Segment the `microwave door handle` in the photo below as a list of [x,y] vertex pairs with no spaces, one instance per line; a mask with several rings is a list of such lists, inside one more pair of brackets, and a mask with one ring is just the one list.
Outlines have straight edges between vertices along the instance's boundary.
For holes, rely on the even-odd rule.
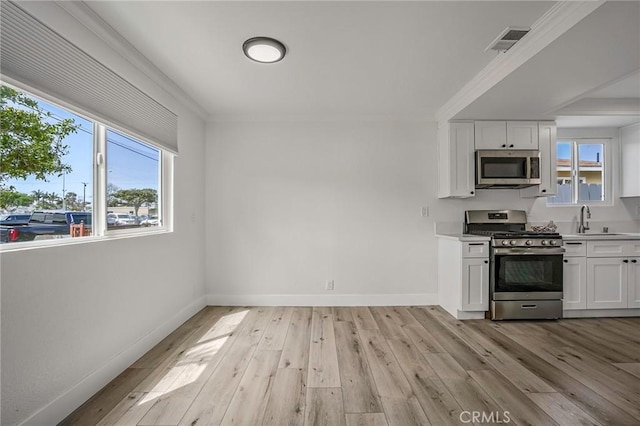
[[526,171],[525,173],[526,179],[531,179],[531,158],[532,157],[528,156],[526,158]]

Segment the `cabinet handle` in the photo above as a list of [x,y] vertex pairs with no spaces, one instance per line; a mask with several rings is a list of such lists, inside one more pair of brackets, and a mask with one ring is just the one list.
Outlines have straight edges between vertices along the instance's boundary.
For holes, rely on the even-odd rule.
[[485,245],[485,243],[469,243],[470,246],[481,246]]
[[490,262],[487,260],[485,260],[484,263],[487,264]]
[[626,259],[622,261],[625,263],[629,263],[629,261],[630,260]]
[[540,192],[544,193],[548,190],[544,189]]
[[565,262],[563,263],[568,263],[568,260],[566,259],[562,260]]
[[470,194],[473,195],[474,193],[474,191],[471,191]]
[[637,263],[637,261],[638,260],[634,259],[630,261],[633,263]]
[[566,242],[563,244],[570,245],[581,245],[584,243],[580,242]]
[[502,147],[506,147],[508,145],[504,144],[503,143]]
[[512,148],[515,146],[512,144],[510,144],[509,147]]

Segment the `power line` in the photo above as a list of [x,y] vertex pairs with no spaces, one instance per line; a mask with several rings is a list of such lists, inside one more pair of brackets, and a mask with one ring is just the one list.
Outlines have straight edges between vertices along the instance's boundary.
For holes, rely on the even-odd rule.
[[[139,155],[154,161],[158,163],[158,159],[144,153],[136,150],[130,147],[128,147],[121,143],[119,143],[111,139],[107,138],[107,142],[109,142],[122,148]],[[65,119],[57,115],[52,112],[45,109],[45,110],[49,115],[47,116],[59,122],[65,121]],[[86,129],[80,125],[79,130],[84,132],[92,136],[93,136],[93,132]],[[33,111],[36,111],[36,109],[32,107],[26,106],[22,106]]]

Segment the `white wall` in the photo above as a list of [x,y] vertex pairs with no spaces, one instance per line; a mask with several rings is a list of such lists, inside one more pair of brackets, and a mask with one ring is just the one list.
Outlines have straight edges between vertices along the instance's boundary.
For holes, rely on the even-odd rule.
[[[205,129],[203,121],[147,80],[145,91],[167,103],[178,116],[178,134],[180,154],[175,163],[175,207],[173,233],[69,245],[3,253],[1,257],[1,318],[2,424],[54,425],[62,419],[180,324],[204,306],[204,181],[204,151]],[[131,64],[104,47],[89,51],[131,81],[145,81],[144,75],[132,69]],[[71,20],[51,21],[61,29],[78,30]],[[93,41],[96,48],[101,45],[79,30],[85,41]],[[58,7],[44,3],[42,7]]]
[[[207,252],[206,273],[209,304],[404,304],[435,303],[437,246],[434,236],[434,223],[450,223],[461,228],[465,209],[522,209],[527,211],[532,222],[545,222],[551,219],[570,229],[579,207],[547,207],[545,199],[520,199],[518,190],[482,190],[472,199],[437,199],[436,123],[342,122],[324,122],[212,122],[207,127]],[[632,217],[630,208],[616,199],[614,206],[593,208],[593,221],[604,220],[615,231],[613,224],[639,230],[639,222]],[[335,280],[335,291],[325,291],[325,280]],[[420,217],[421,206],[429,206],[430,217]],[[616,138],[616,128],[601,131]]]
[[[207,131],[207,279],[210,304],[241,303],[257,303],[266,304],[401,303],[400,298],[391,298],[387,295],[405,295],[402,301],[424,302],[435,290],[435,281],[424,255],[429,254],[431,226],[418,213],[430,189],[429,146],[430,127],[417,123],[329,122],[303,122],[275,123],[241,122],[210,122]],[[325,292],[325,280],[335,280],[335,292]]]

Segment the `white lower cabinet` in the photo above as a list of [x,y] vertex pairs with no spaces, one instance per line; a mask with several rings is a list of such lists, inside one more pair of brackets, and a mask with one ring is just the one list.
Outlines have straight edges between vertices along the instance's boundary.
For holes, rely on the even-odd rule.
[[481,319],[485,317],[485,312],[489,310],[489,240],[462,241],[447,237],[438,237],[438,268],[437,272],[438,286],[438,304],[457,319]]
[[609,257],[611,258],[587,258],[587,309],[597,309],[628,308],[628,278],[629,260],[625,258]]
[[480,258],[464,258],[462,262],[462,311],[487,311],[489,308],[489,260]]
[[585,257],[568,257],[564,259],[563,274],[563,310],[587,309],[587,261]]
[[563,310],[618,309],[640,308],[640,256],[638,256],[639,240],[599,240],[597,241],[564,241],[565,254],[563,272]]

